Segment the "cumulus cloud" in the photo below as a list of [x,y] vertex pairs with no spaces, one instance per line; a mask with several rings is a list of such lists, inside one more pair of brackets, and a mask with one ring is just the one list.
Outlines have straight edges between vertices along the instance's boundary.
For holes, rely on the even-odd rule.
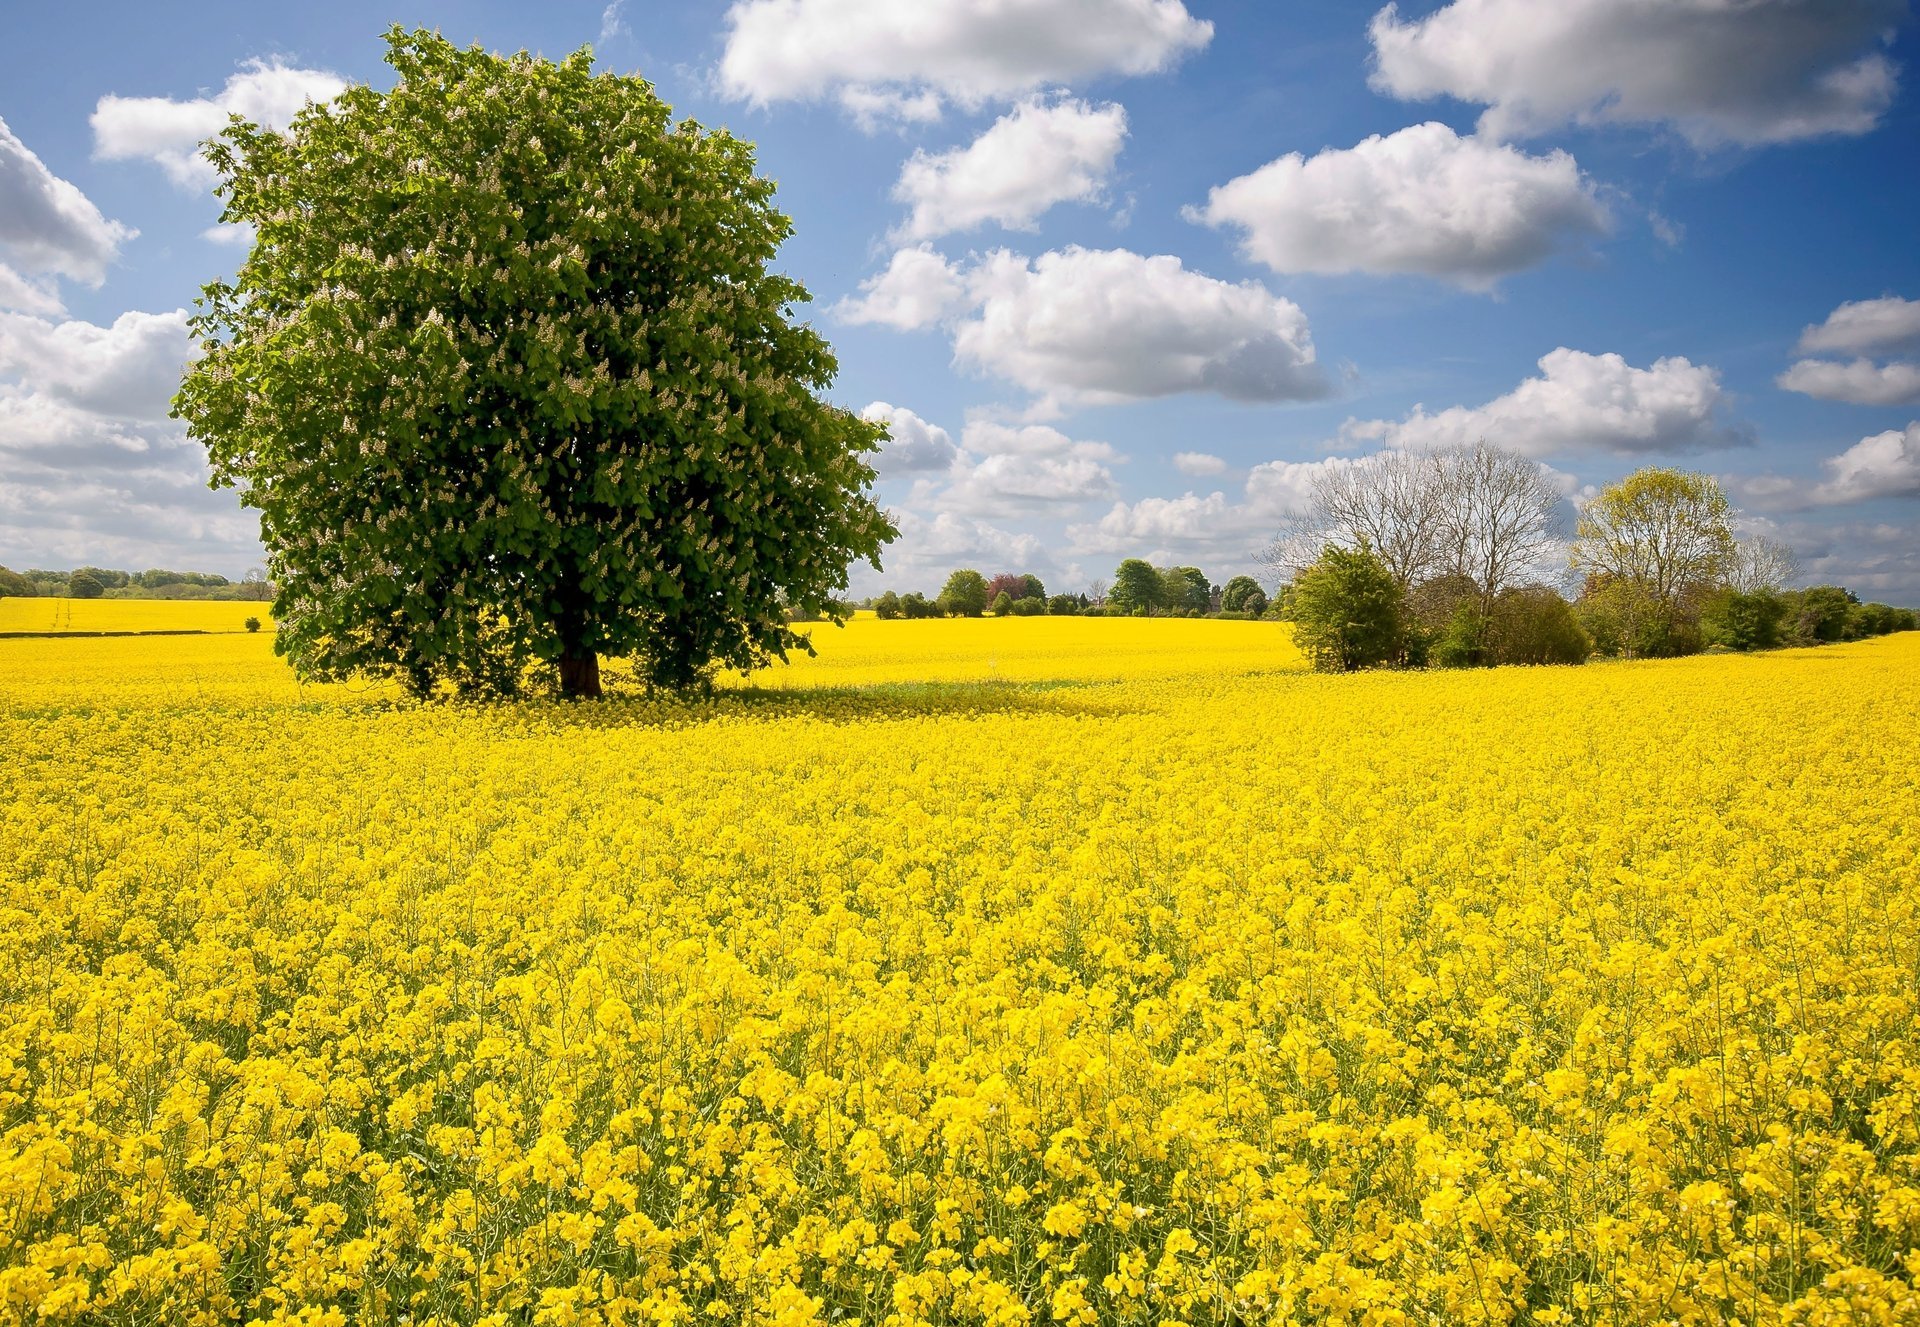
[[1072,247],[1030,259],[1001,250],[986,256],[970,274],[971,314],[954,328],[956,361],[1024,387],[1041,397],[1041,408],[1117,402],[1206,391],[1235,400],[1267,402],[1318,399],[1332,390],[1317,361],[1305,313],[1255,282],[1232,284],[1185,269],[1178,257]]
[[1890,430],[1864,438],[1845,451],[1822,462],[1826,477],[1812,492],[1812,501],[1822,505],[1841,504],[1888,497],[1920,497],[1920,422],[1912,422],[1902,430]]
[[967,287],[961,272],[927,244],[897,250],[885,270],[861,284],[859,296],[842,299],[830,310],[838,320],[851,324],[879,324],[898,330],[915,330],[928,327],[967,307]]
[[1920,301],[1889,296],[1876,299],[1843,303],[1834,310],[1822,324],[1805,328],[1796,347],[1804,354],[1838,353],[1858,355],[1920,347]]
[[881,478],[888,479],[906,475],[945,472],[952,466],[958,452],[947,430],[927,421],[909,409],[876,400],[859,412],[862,419],[888,424],[890,436],[874,464]]
[[201,155],[200,144],[224,130],[232,114],[274,130],[283,130],[308,103],[324,103],[336,97],[348,84],[336,74],[322,70],[291,67],[277,61],[253,60],[228,79],[219,93],[182,101],[163,97],[102,96],[91,117],[96,157],[108,160],[150,160],[160,165],[176,186],[201,189],[215,181],[214,169]]
[[1566,123],[1666,124],[1699,146],[1770,144],[1871,131],[1897,91],[1896,68],[1878,46],[1907,15],[1907,0],[1771,0],[1759,4],[1709,0],[1457,0],[1423,17],[1403,20],[1393,3],[1378,11],[1368,28],[1374,49],[1373,87],[1403,100],[1449,96],[1486,105],[1481,128],[1496,136],[1535,134]]
[[64,305],[55,283],[50,278],[32,279],[0,262],[0,311],[15,311],[30,314],[57,316],[64,313]]
[[727,13],[727,40],[718,71],[719,86],[728,96],[758,104],[839,95],[848,108],[872,118],[898,106],[924,117],[942,98],[973,106],[1103,74],[1139,75],[1160,71],[1211,40],[1212,23],[1194,18],[1179,0],[946,0],[736,0]]
[[1016,425],[976,419],[963,430],[963,448],[953,468],[953,482],[935,499],[942,509],[983,516],[1032,515],[1114,497],[1116,488],[1109,465],[1120,456],[1106,443],[1076,440],[1046,425]]
[[929,91],[906,93],[870,87],[847,87],[840,90],[836,99],[861,130],[872,134],[883,125],[932,124],[941,118],[943,109],[939,94]]
[[0,474],[0,562],[15,564],[187,565],[234,572],[260,559],[257,520],[242,511],[232,491],[210,492],[203,453],[167,415],[169,401],[191,350],[184,309],[162,314],[126,313],[109,326],[0,314]]
[[1307,509],[1316,479],[1328,472],[1365,464],[1363,459],[1333,456],[1305,462],[1272,461],[1253,466],[1237,498],[1219,490],[1204,494],[1190,492],[1173,498],[1149,497],[1133,502],[1116,501],[1097,521],[1068,526],[1068,546],[1079,555],[1143,556],[1153,561],[1200,560],[1225,572],[1248,569],[1284,520]]
[[1225,460],[1212,454],[1184,451],[1175,454],[1174,465],[1181,473],[1196,477],[1222,474],[1227,468]]
[[1723,418],[1728,404],[1717,370],[1677,356],[1660,359],[1648,368],[1633,368],[1619,354],[1592,354],[1560,347],[1539,359],[1540,376],[1528,378],[1511,392],[1477,407],[1452,407],[1431,414],[1418,405],[1403,421],[1349,421],[1342,431],[1349,440],[1375,442],[1395,449],[1470,444],[1479,439],[1536,457],[1594,452],[1641,456],[1712,449],[1743,444],[1746,434]]
[[57,322],[24,315],[0,314],[0,373],[12,373],[36,393],[109,418],[157,421],[166,419],[171,398],[192,348],[185,308],[165,313],[127,312],[105,327],[79,320]]
[[1037,217],[1058,203],[1099,201],[1128,131],[1124,109],[1115,103],[1097,106],[1070,98],[1050,102],[1035,98],[1022,102],[967,146],[936,154],[916,152],[903,168],[892,197],[911,206],[911,213],[899,232],[907,239],[922,239],[971,230],[990,222],[1012,229],[1031,229]]
[[1190,220],[1241,229],[1245,255],[1279,272],[1418,274],[1448,280],[1471,289],[1488,290],[1500,277],[1534,266],[1571,241],[1606,231],[1611,219],[1571,156],[1559,150],[1538,157],[1484,138],[1462,138],[1446,125],[1431,122],[1368,138],[1351,149],[1328,149],[1309,158],[1294,152],[1211,190],[1206,207],[1188,210]]
[[1775,380],[1780,388],[1818,398],[1861,405],[1882,406],[1920,403],[1920,364],[1898,361],[1877,365],[1864,357],[1847,362],[1813,359],[1799,360]]
[[75,185],[59,177],[0,119],[0,260],[0,306],[42,313],[58,313],[59,299],[49,277],[61,276],[96,288],[103,282],[107,267],[118,257],[120,246],[138,233],[106,217]]
[[855,595],[875,593],[884,588],[915,589],[935,594],[953,569],[970,566],[993,574],[996,569],[1015,568],[1045,575],[1057,567],[1042,539],[1031,532],[1010,530],[993,523],[950,511],[928,513],[906,510],[891,513],[901,534],[882,553],[884,571],[875,571],[863,561],[850,569],[850,589]]

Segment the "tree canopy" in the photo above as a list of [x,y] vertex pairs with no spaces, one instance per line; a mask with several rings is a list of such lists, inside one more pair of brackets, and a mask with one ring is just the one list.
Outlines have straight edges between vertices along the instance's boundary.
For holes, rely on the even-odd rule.
[[207,285],[195,326],[202,348],[174,404],[210,457],[213,478],[260,512],[280,630],[275,644],[304,675],[395,674],[417,691],[513,692],[534,663],[553,664],[568,694],[598,694],[598,655],[629,655],[649,683],[677,688],[808,645],[788,616],[839,616],[850,561],[877,555],[896,531],[870,498],[872,453],[885,431],[819,399],[838,369],[825,340],[788,316],[808,292],[768,268],[791,229],[744,141],[679,120],[641,78],[594,74],[586,50],[558,62],[493,54],[396,28],[388,36],[392,91],[357,86],[299,115],[285,135],[236,121],[210,148],[228,223],[252,226],[256,240],[235,277]]
[[1630,655],[1684,652],[1702,598],[1721,583],[1736,559],[1732,508],[1719,484],[1707,475],[1649,466],[1604,489],[1581,509],[1571,552],[1572,566],[1587,578],[1587,596],[1617,623],[1622,649]]
[[1295,641],[1317,668],[1324,671],[1352,671],[1392,661],[1401,649],[1403,590],[1394,570],[1365,543],[1353,549],[1327,544],[1319,558],[1293,580],[1289,606],[1295,626]]

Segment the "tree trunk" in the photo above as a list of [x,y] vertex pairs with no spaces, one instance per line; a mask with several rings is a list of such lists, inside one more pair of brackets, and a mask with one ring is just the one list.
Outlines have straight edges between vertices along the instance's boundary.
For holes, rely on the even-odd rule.
[[602,697],[599,664],[596,652],[589,651],[579,657],[563,657],[558,662],[559,677],[562,694],[569,699],[597,699]]

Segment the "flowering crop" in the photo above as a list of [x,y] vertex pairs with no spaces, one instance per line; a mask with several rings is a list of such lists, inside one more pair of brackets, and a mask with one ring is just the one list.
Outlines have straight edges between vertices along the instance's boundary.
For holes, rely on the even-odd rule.
[[256,602],[188,600],[34,598],[0,597],[0,632],[29,632],[33,633],[163,631],[242,632],[247,617],[267,618],[267,604]]
[[545,1323],[1909,1323],[1920,1319],[1919,797],[1911,736],[1920,720],[1920,635],[1800,652],[1556,669],[1325,677],[1302,672],[1271,624],[1092,620],[878,623],[815,629],[822,656],[706,702],[415,706],[387,692],[295,685],[262,636],[0,642],[0,1322]]

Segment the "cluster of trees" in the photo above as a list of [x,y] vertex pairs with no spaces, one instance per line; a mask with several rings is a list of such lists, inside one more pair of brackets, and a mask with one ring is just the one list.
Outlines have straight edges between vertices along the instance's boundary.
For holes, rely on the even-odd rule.
[[1091,593],[1048,594],[1040,578],[1030,573],[1005,573],[989,579],[973,568],[953,571],[939,595],[931,600],[920,594],[888,591],[870,602],[876,616],[884,620],[948,617],[1067,615],[1203,616],[1257,618],[1269,612],[1267,593],[1252,577],[1241,575],[1216,587],[1198,567],[1157,568],[1141,559],[1127,559],[1119,565],[1110,590],[1096,581]]
[[1785,588],[1797,569],[1791,551],[1769,539],[1736,539],[1733,509],[1717,483],[1707,476],[1664,468],[1646,468],[1602,491],[1579,512],[1568,551],[1578,596],[1571,602],[1538,578],[1554,548],[1560,496],[1535,462],[1484,444],[1430,453],[1385,454],[1331,472],[1318,481],[1305,514],[1267,551],[1267,561],[1288,577],[1276,608],[1296,625],[1296,640],[1318,667],[1340,671],[1389,664],[1403,666],[1580,663],[1596,653],[1629,657],[1673,656],[1712,647],[1745,650],[1825,642],[1915,628],[1913,611],[1865,603],[1841,587]]
[[1107,602],[1109,611],[1132,615],[1260,617],[1268,610],[1268,598],[1263,588],[1251,576],[1236,576],[1220,586],[1214,586],[1200,569],[1190,566],[1156,567],[1141,559],[1131,558],[1119,563]]
[[273,588],[260,570],[249,571],[238,583],[220,574],[153,569],[138,572],[87,566],[68,571],[32,569],[20,574],[0,566],[0,597],[26,597],[196,599],[263,601],[273,598]]

